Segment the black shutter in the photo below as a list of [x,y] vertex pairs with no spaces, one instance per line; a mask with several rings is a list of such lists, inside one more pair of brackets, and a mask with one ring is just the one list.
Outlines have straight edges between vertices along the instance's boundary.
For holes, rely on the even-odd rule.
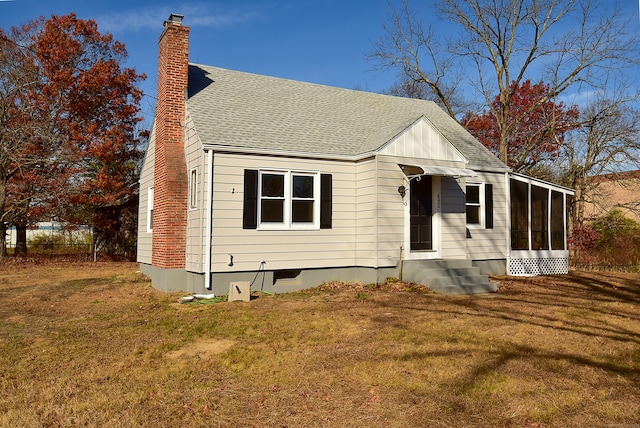
[[257,229],[258,187],[258,170],[244,170],[244,193],[243,216],[243,229]]
[[320,209],[320,229],[332,229],[332,174],[321,174]]
[[493,229],[493,184],[485,184],[485,227],[488,229]]

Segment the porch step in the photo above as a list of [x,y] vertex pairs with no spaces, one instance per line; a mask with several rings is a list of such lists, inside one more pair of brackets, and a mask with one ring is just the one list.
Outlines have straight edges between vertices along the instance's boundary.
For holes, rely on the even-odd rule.
[[441,294],[454,295],[476,294],[494,292],[497,290],[497,284],[490,282],[487,275],[481,274],[479,268],[473,267],[470,260],[407,260],[403,262],[403,280],[409,281],[426,285],[432,290]]

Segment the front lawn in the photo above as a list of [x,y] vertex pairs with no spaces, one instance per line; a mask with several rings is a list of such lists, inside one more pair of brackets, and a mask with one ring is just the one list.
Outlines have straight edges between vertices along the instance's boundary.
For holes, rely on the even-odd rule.
[[168,294],[155,291],[132,263],[22,264],[7,262],[0,266],[0,427],[44,427],[95,426],[106,427],[277,427],[462,427],[533,427],[640,426],[640,274],[574,273],[567,276],[524,278],[493,278],[501,283],[497,293],[477,296],[442,296],[416,287],[333,284],[303,292],[280,295],[256,294],[250,303],[178,304],[181,293]]

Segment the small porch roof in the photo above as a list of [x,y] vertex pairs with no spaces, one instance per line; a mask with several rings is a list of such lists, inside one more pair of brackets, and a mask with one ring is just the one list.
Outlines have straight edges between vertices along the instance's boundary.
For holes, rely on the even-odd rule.
[[403,164],[399,164],[399,166],[410,181],[412,178],[426,175],[437,176],[464,177],[477,177],[477,173],[470,169],[444,166],[424,165],[415,164],[409,165]]

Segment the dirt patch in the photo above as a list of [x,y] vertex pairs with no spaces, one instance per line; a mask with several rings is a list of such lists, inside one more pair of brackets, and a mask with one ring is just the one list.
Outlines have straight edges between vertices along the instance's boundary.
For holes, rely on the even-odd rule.
[[202,358],[206,358],[210,356],[223,353],[232,348],[235,342],[231,340],[205,339],[199,339],[179,349],[168,353],[166,357],[173,359],[177,359],[185,357],[192,357],[197,356]]

